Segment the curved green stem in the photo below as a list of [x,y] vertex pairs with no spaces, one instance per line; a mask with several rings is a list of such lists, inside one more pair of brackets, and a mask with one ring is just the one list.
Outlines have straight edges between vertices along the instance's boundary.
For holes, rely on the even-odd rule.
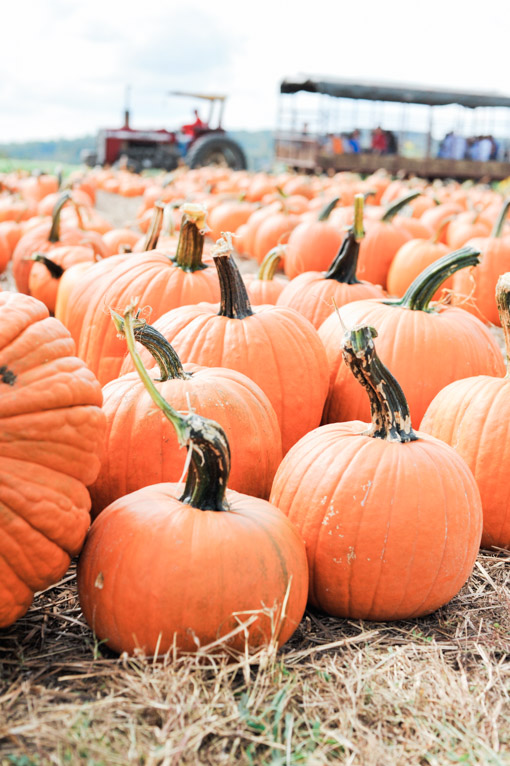
[[340,199],[339,197],[335,197],[321,209],[320,213],[319,211],[318,221],[326,221],[334,208],[335,208]]
[[504,225],[510,205],[510,199],[505,201],[496,221],[495,221],[491,236],[497,238],[501,237]]
[[510,273],[506,273],[501,275],[498,279],[496,287],[496,299],[499,316],[504,335],[506,358],[506,378],[510,378]]
[[408,309],[425,311],[429,310],[429,304],[434,294],[444,281],[458,270],[471,266],[478,265],[480,252],[469,245],[442,257],[427,267],[411,284],[402,298],[396,301],[387,301],[388,305],[393,305]]
[[232,256],[233,248],[231,241],[231,234],[226,233],[224,237],[219,239],[213,249],[212,254],[219,278],[221,295],[220,308],[218,315],[236,319],[243,319],[253,315],[253,312],[245,285],[238,268]]
[[269,281],[273,280],[275,274],[279,264],[285,252],[286,246],[284,245],[277,245],[268,252],[261,263],[256,277],[258,280]]
[[71,199],[71,195],[69,191],[65,191],[58,199],[54,206],[52,213],[52,222],[48,238],[49,242],[55,243],[60,241],[60,222],[62,210],[65,204]]
[[405,396],[399,384],[382,362],[376,352],[373,340],[377,336],[377,332],[373,327],[359,326],[345,333],[342,345],[343,358],[353,374],[367,392],[370,401],[372,424],[366,435],[371,437],[384,439],[388,441],[404,443],[419,439],[412,428],[409,409]]
[[388,223],[392,220],[397,213],[414,199],[423,193],[420,191],[415,191],[407,194],[402,197],[389,205],[381,219],[383,221]]
[[[172,379],[188,379],[192,376],[184,370],[181,360],[175,350],[169,342],[156,328],[141,321],[137,320],[139,324],[134,324],[133,330],[135,339],[148,350],[158,365],[160,372],[160,377],[158,381],[163,382]],[[122,317],[111,309],[110,312],[120,335],[124,333],[124,321]]]
[[227,439],[223,430],[217,423],[193,413],[182,415],[173,408],[162,396],[145,368],[136,348],[135,332],[144,323],[137,315],[133,316],[134,304],[126,309],[123,318],[111,310],[112,317],[118,332],[125,336],[129,351],[135,367],[144,385],[155,404],[174,427],[180,444],[187,447],[189,451],[189,466],[183,493],[179,499],[184,503],[200,510],[228,511],[225,495],[230,469],[230,451]]

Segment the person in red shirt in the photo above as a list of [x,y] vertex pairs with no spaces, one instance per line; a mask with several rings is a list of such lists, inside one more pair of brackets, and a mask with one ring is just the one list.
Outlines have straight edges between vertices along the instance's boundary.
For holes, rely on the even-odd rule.
[[201,120],[197,109],[194,110],[195,120],[193,123],[186,124],[182,126],[181,131],[184,134],[193,136],[197,130],[208,127],[206,123]]
[[387,151],[387,138],[385,133],[379,125],[372,133],[372,139],[371,144],[372,152],[376,154],[385,154]]

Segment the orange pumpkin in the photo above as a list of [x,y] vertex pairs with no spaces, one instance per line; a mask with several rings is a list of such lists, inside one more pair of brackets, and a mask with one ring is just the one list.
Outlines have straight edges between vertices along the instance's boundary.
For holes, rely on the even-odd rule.
[[26,612],[36,591],[41,591],[58,581],[68,568],[72,557],[79,552],[90,523],[90,500],[86,486],[94,481],[100,469],[100,458],[105,421],[101,408],[102,397],[99,384],[81,360],[75,357],[74,343],[61,323],[49,316],[47,308],[40,302],[29,296],[7,291],[0,293],[0,565],[0,628],[9,625]]
[[229,441],[218,424],[194,414],[181,416],[158,394],[135,354],[129,315],[124,316],[130,350],[151,396],[175,427],[180,442],[188,446],[190,458],[186,484],[156,484],[137,491],[117,500],[101,513],[93,523],[78,565],[78,591],[83,614],[96,635],[115,651],[132,653],[139,649],[148,655],[197,651],[197,647],[220,641],[215,651],[243,651],[273,642],[281,645],[291,636],[301,620],[306,604],[308,581],[306,555],[302,540],[285,516],[266,501],[226,489],[230,467]]
[[442,389],[430,403],[420,426],[421,430],[440,439],[453,447],[468,464],[474,475],[480,489],[483,511],[483,529],[481,545],[487,548],[494,546],[510,548],[510,486],[508,480],[510,464],[510,369],[508,360],[510,356],[510,273],[499,277],[496,291],[501,323],[505,334],[507,369],[505,377],[481,375],[456,381]]
[[[479,252],[467,247],[445,256],[428,267],[412,284],[401,300],[364,300],[348,304],[339,309],[341,319],[347,329],[363,324],[373,325],[379,334],[378,349],[383,363],[392,366],[399,378],[408,400],[412,418],[419,423],[427,407],[438,391],[454,380],[475,374],[504,375],[505,369],[501,352],[496,340],[482,322],[462,309],[440,304],[430,305],[430,300],[444,280],[458,269],[474,265],[478,262]],[[337,339],[339,319],[333,314],[321,326],[319,333],[327,352],[330,372],[330,387],[322,422],[332,422],[369,419],[368,404],[344,363]]]
[[503,227],[510,205],[510,200],[506,200],[494,225],[490,236],[469,240],[467,244],[481,250],[482,257],[477,267],[468,273],[455,275],[453,282],[453,293],[452,300],[455,305],[459,305],[479,317],[484,321],[499,325],[500,321],[495,298],[495,291],[498,277],[510,270],[510,237],[503,235]]
[[125,354],[125,344],[117,336],[114,326],[104,308],[124,305],[136,295],[144,305],[151,308],[151,320],[176,307],[219,299],[220,289],[216,270],[202,259],[204,243],[205,211],[202,206],[187,205],[175,254],[154,250],[139,254],[130,255],[115,268],[104,275],[102,283],[90,286],[92,294],[80,334],[78,353],[95,373],[102,385],[117,377]]
[[349,230],[335,258],[326,272],[310,271],[302,273],[289,282],[278,298],[278,305],[295,309],[304,316],[318,329],[327,317],[338,307],[350,302],[370,298],[384,298],[384,292],[380,286],[358,280],[356,275],[360,242],[363,237],[363,194],[355,196],[355,206],[356,210],[353,227]]
[[100,235],[96,232],[90,231],[84,231],[75,227],[60,226],[60,218],[63,206],[69,201],[70,197],[69,193],[64,193],[55,206],[51,222],[42,223],[29,231],[20,238],[13,252],[12,261],[13,274],[17,287],[20,292],[28,293],[28,283],[30,271],[34,262],[30,258],[36,252],[47,253],[56,248],[65,245],[90,245],[96,253],[103,257],[109,255]]
[[275,276],[275,272],[284,256],[286,245],[278,245],[268,252],[260,265],[257,274],[243,274],[243,279],[252,305],[276,304],[281,293],[288,283],[288,280],[282,277]]
[[305,540],[310,573],[309,601],[312,605],[332,615],[354,619],[389,620],[414,618],[433,612],[456,595],[471,573],[479,547],[482,524],[480,495],[472,474],[464,460],[450,447],[437,439],[413,430],[408,407],[401,388],[377,355],[373,341],[377,334],[372,327],[361,326],[346,332],[342,346],[345,364],[370,399],[371,423],[357,421],[331,424],[314,430],[299,441],[283,460],[275,478],[270,500],[284,511]]
[[[175,309],[161,316],[154,325],[172,344],[182,361],[206,366],[229,367],[245,374],[257,383],[268,397],[276,412],[282,433],[282,444],[284,453],[305,433],[319,424],[328,386],[326,356],[317,332],[311,323],[294,310],[283,307],[267,305],[252,308],[243,282],[235,263],[231,258],[232,246],[221,240],[213,252],[221,289],[221,304],[208,304],[190,305]],[[132,367],[127,359],[120,372],[128,372]],[[142,356],[149,366],[155,364],[146,354]]]
[[[154,383],[160,393],[178,412],[190,409],[200,415],[215,420],[224,429],[230,444],[232,463],[229,488],[254,496],[268,498],[273,478],[282,456],[280,431],[276,415],[268,399],[258,386],[245,375],[226,368],[212,368],[189,364],[183,365],[172,347],[159,332],[141,320],[135,323],[135,338],[151,353],[159,368],[159,375]],[[103,387],[103,409],[107,424],[105,451],[101,472],[91,490],[94,516],[117,498],[146,486],[164,481],[179,482],[185,468],[185,457],[172,426],[149,397],[137,373],[133,371],[114,380]],[[113,313],[118,333],[123,331],[122,318]]]
[[327,270],[330,264],[340,248],[343,238],[343,232],[339,227],[328,221],[329,215],[338,202],[338,198],[333,198],[320,212],[317,220],[303,221],[294,228],[289,236],[284,266],[285,274],[291,279],[304,272]]

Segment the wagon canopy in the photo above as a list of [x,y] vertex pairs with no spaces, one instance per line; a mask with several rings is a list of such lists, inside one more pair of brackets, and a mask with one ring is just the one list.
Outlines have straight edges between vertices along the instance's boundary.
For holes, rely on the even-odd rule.
[[280,85],[280,93],[285,94],[290,94],[302,91],[324,94],[334,97],[380,101],[389,101],[437,106],[451,104],[458,104],[467,108],[488,107],[510,107],[510,97],[496,92],[475,93],[464,91],[457,91],[446,89],[430,88],[402,83],[381,83],[358,80],[346,80],[338,78],[328,78],[303,74],[295,77],[285,78]]

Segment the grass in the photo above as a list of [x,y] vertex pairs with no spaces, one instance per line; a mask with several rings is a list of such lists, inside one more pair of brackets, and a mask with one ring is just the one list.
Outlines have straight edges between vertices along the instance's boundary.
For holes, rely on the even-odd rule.
[[85,166],[77,164],[61,163],[54,160],[30,160],[0,157],[0,173],[6,173],[20,171],[26,171],[30,173],[36,170],[46,173],[56,174],[61,170],[64,178],[74,171],[83,170]]
[[266,764],[270,766],[340,764],[375,766],[468,764],[473,766],[510,764],[510,553],[481,551],[472,577],[461,593],[448,605],[427,618],[407,622],[367,624],[308,611],[295,635],[278,653],[273,647],[229,662],[217,649],[177,659],[169,654],[162,659],[117,657],[96,639],[83,621],[77,598],[74,569],[58,585],[37,596],[29,613],[11,628],[0,632],[0,765],[76,764],[91,766],[125,764],[167,765],[188,764]]

